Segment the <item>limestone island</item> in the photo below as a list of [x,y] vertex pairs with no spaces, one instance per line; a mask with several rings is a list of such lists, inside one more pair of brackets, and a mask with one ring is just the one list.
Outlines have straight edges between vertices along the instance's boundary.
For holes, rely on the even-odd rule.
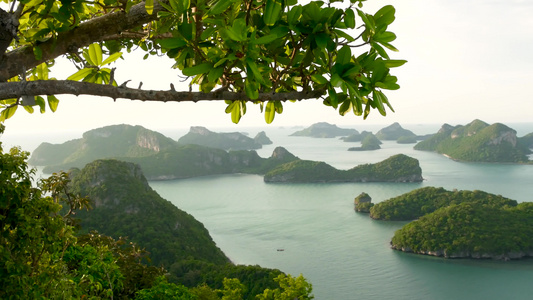
[[359,132],[354,129],[346,129],[340,128],[333,124],[330,124],[326,122],[320,122],[314,124],[309,127],[299,131],[290,134],[290,136],[303,136],[319,138],[333,138],[339,136],[348,136],[352,134],[356,134]]
[[403,227],[395,233],[391,241],[391,248],[400,251],[450,258],[488,258],[502,260],[516,259],[533,256],[533,203],[527,202],[519,204],[514,200],[481,191],[448,191],[442,188],[425,187],[382,202],[375,205],[370,209],[370,217],[379,220],[414,220]]
[[354,199],[354,210],[357,212],[369,213],[370,212],[370,208],[375,204],[371,203],[372,199],[367,193],[363,192]]
[[452,126],[448,124],[444,124],[438,132],[425,140],[420,142],[414,146],[414,150],[432,151],[443,154],[455,160],[473,162],[510,163],[526,163],[530,162],[528,156],[531,152],[530,148],[532,144],[530,135],[522,138],[518,138],[515,130],[510,128],[503,124],[497,123],[490,125],[480,120],[476,120],[466,125],[462,125]]
[[379,146],[383,143],[374,135],[371,133],[367,133],[361,142],[361,146],[359,147],[352,147],[348,148],[348,151],[369,151],[381,149],[381,146]]
[[264,182],[319,182],[323,183],[330,182],[422,182],[422,172],[418,160],[402,154],[398,154],[376,164],[368,164],[360,165],[348,170],[339,170],[323,162],[303,160],[296,160],[279,166],[266,173],[264,177]]
[[396,141],[400,139],[401,137],[404,141],[407,138],[412,138],[416,139],[416,135],[411,131],[403,128],[399,123],[396,122],[384,128],[383,128],[376,133],[376,137],[382,141],[387,140],[391,140]]

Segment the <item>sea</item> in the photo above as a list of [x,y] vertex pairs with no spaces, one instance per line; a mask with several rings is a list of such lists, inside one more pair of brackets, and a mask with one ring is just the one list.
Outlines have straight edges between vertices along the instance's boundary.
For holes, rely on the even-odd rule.
[[[425,181],[418,183],[265,183],[260,175],[237,174],[201,177],[182,180],[153,181],[149,184],[162,196],[203,223],[220,249],[236,264],[253,265],[279,269],[294,276],[302,275],[312,284],[315,299],[418,299],[422,300],[477,299],[533,299],[533,259],[506,261],[461,259],[448,259],[398,252],[390,248],[391,236],[407,222],[378,221],[370,219],[368,214],[354,212],[354,198],[363,192],[370,195],[374,204],[422,187],[430,186],[464,190],[480,190],[504,196],[521,202],[533,201],[533,165],[470,163],[455,161],[436,153],[413,150],[413,144],[398,144],[393,141],[384,141],[379,150],[358,152],[346,151],[360,143],[347,143],[337,138],[315,138],[289,136],[303,127],[238,128],[252,137],[263,130],[274,143],[256,151],[261,157],[269,157],[276,146],[282,146],[301,159],[323,161],[339,169],[348,169],[361,164],[376,163],[396,154],[403,153],[419,160]],[[57,143],[73,138],[71,133],[61,141],[61,135],[56,132],[54,137],[18,137],[4,142],[4,147],[16,143],[30,151],[37,146],[40,139]],[[435,124],[401,125],[419,135],[436,132],[441,125]],[[533,123],[507,124],[516,130],[519,137],[533,131]],[[176,140],[189,130],[158,129],[148,128],[160,132]],[[353,126],[354,129],[376,132],[384,126],[372,125]],[[224,129],[208,128],[218,132],[229,131]]]

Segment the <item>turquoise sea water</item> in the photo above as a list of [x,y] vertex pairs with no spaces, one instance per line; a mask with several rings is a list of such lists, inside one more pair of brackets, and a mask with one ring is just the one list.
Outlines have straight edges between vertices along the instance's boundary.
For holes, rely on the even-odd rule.
[[[297,128],[263,128],[259,129],[242,129],[252,136],[263,129],[275,143],[257,151],[263,157],[268,157],[276,146],[282,146],[302,159],[325,161],[339,169],[347,169],[359,164],[377,162],[400,152],[416,158],[420,161],[425,181],[421,183],[353,183],[321,184],[265,184],[261,176],[242,174],[204,177],[184,180],[150,182],[151,186],[163,197],[203,222],[217,244],[233,262],[275,268],[294,275],[303,274],[313,284],[315,299],[533,299],[533,259],[505,262],[486,260],[452,260],[402,253],[389,249],[389,241],[393,234],[405,222],[387,222],[371,220],[368,215],[354,213],[352,199],[363,191],[379,202],[423,186],[439,186],[449,189],[476,189],[502,195],[520,201],[533,201],[533,165],[481,164],[456,162],[434,153],[415,151],[412,145],[400,145],[393,142],[384,142],[381,150],[366,152],[345,151],[358,143],[345,143],[337,139],[319,139],[287,136]],[[62,142],[82,135],[70,133],[67,137],[59,134],[52,137],[41,136],[30,140],[25,137],[3,139],[5,149],[11,145],[22,145],[24,149],[31,150],[43,141]],[[413,127],[403,126],[418,134],[435,133],[440,126],[425,126]],[[533,124],[522,124],[522,128],[510,125],[519,131],[519,136],[533,131]],[[186,130],[161,132],[177,140]],[[375,128],[355,128],[376,132],[382,125]]]
[[423,186],[441,186],[448,189],[478,189],[505,196],[520,201],[533,201],[533,166],[498,164],[477,164],[456,162],[438,154],[412,150],[413,145],[400,145],[393,142],[384,142],[381,150],[369,152],[347,152],[347,148],[354,145],[335,139],[318,139],[288,136],[295,129],[283,129],[266,133],[275,143],[259,151],[261,156],[268,157],[276,146],[283,146],[300,158],[324,161],[338,168],[346,169],[362,163],[378,162],[394,154],[403,153],[419,159],[425,181],[419,184],[403,183],[281,184],[265,184],[261,176],[247,175],[214,176],[184,180],[150,183],[162,196],[193,215],[205,224],[218,246],[237,264],[258,264],[265,267],[277,268],[294,275],[302,274],[312,282],[316,299],[531,299],[533,294],[533,260],[505,262],[494,261],[452,260],[401,253],[390,249],[389,243],[394,231],[400,228],[405,222],[386,222],[371,220],[368,215],[354,213],[353,198],[362,192],[367,192],[376,203]]

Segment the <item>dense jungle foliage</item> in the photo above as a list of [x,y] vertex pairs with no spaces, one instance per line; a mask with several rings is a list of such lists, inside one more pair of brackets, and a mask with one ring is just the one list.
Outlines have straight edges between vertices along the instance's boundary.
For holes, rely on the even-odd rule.
[[424,187],[387,200],[376,204],[370,209],[370,217],[374,219],[402,221],[407,220],[413,220],[430,213],[440,208],[455,204],[459,204],[465,202],[474,202],[483,204],[488,206],[501,207],[508,206],[512,207],[517,205],[516,201],[501,196],[488,193],[481,191],[448,191],[443,188],[429,187]]

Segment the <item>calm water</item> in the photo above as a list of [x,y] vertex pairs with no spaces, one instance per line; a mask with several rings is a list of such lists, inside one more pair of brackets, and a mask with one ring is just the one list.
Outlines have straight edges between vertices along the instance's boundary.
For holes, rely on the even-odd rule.
[[[218,246],[237,264],[250,264],[279,269],[294,275],[302,274],[313,284],[315,299],[533,299],[533,259],[508,262],[464,260],[448,260],[396,252],[389,248],[389,242],[394,232],[406,223],[374,221],[364,214],[356,214],[353,209],[353,198],[365,191],[378,202],[424,186],[441,186],[448,189],[477,189],[505,196],[520,201],[533,201],[533,166],[459,163],[434,153],[414,151],[411,145],[399,145],[394,142],[385,142],[380,150],[369,152],[347,152],[347,148],[358,143],[345,143],[337,139],[318,139],[287,136],[297,128],[277,129],[266,128],[266,134],[275,142],[257,152],[263,157],[268,157],[276,146],[282,146],[302,159],[324,161],[340,169],[347,169],[362,163],[375,163],[398,153],[404,153],[420,160],[425,181],[418,184],[370,183],[320,184],[265,184],[261,176],[251,175],[214,176],[183,180],[150,183],[161,195],[205,224]],[[3,138],[5,150],[10,145],[22,145],[24,149],[31,150],[42,141],[11,138]],[[441,125],[432,126],[406,127],[418,134],[435,133]],[[60,142],[82,136],[70,133],[67,138],[55,137],[40,137],[45,141]],[[533,131],[533,124],[527,125],[513,126],[521,136]],[[187,130],[161,132],[175,139],[185,134]],[[376,132],[384,126],[357,128]],[[245,130],[253,136],[261,129]]]
[[371,183],[327,184],[265,184],[261,176],[247,175],[216,176],[184,180],[150,183],[161,195],[203,222],[220,248],[237,264],[258,264],[265,267],[277,268],[294,275],[302,274],[312,282],[316,299],[531,299],[533,292],[533,260],[507,262],[439,259],[396,252],[389,248],[389,242],[394,232],[402,226],[404,222],[383,222],[371,220],[367,215],[354,213],[353,198],[362,192],[367,192],[376,203],[423,186],[440,186],[450,189],[477,189],[499,194],[520,201],[530,201],[533,188],[533,166],[458,163],[436,154],[411,150],[413,145],[399,145],[394,142],[385,142],[381,150],[370,152],[347,152],[347,148],[354,145],[334,139],[317,139],[301,137],[287,137],[295,128],[266,132],[275,143],[259,151],[261,156],[268,157],[276,146],[283,146],[300,158],[325,161],[338,168],[350,168],[358,164],[377,162],[397,153],[403,153],[419,159],[426,180],[420,184]]

